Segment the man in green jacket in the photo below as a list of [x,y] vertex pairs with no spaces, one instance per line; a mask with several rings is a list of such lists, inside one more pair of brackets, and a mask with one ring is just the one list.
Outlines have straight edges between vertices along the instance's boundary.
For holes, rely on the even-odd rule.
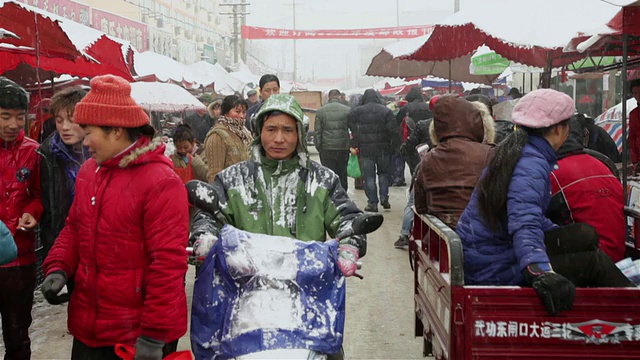
[[[217,193],[222,211],[228,224],[249,232],[290,237],[305,241],[326,241],[327,233],[331,237],[352,226],[352,221],[362,213],[349,198],[335,173],[315,162],[310,160],[304,141],[303,111],[295,98],[287,94],[279,94],[270,96],[256,116],[256,138],[253,143],[251,159],[234,165],[222,171],[215,177],[213,185]],[[354,236],[341,241],[338,251],[338,265],[346,277],[355,274],[357,260],[366,253],[366,236]],[[192,239],[196,248],[210,234],[217,236],[219,225],[209,213],[201,212],[196,215],[192,228]]]
[[342,186],[346,191],[348,187],[347,176],[347,167],[349,155],[350,143],[348,120],[348,116],[351,108],[342,104],[340,99],[341,95],[340,90],[334,89],[329,92],[329,102],[318,110],[316,114],[315,127],[315,146],[319,153],[321,162],[325,166],[334,171],[340,179]]

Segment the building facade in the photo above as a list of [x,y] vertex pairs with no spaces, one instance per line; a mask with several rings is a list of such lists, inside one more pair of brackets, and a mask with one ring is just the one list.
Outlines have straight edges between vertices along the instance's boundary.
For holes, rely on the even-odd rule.
[[219,62],[224,66],[230,65],[233,58],[233,17],[219,15],[220,12],[227,12],[230,7],[220,6],[220,3],[229,3],[229,0],[85,0],[78,1],[68,0],[17,0],[19,1],[97,29],[107,34],[130,42],[141,52],[149,50],[168,56],[184,64],[189,64],[203,60],[213,63]]

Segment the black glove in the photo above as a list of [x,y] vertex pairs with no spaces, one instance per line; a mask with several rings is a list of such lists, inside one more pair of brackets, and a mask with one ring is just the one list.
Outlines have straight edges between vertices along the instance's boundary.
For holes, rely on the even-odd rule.
[[41,291],[48,302],[53,305],[58,305],[69,301],[70,297],[70,293],[59,295],[58,294],[63,288],[67,282],[67,278],[66,274],[62,271],[55,271],[48,275],[45,279],[41,287]]
[[144,336],[140,336],[137,340],[135,347],[136,352],[135,355],[134,360],[161,360],[163,357],[163,348],[165,344],[164,342],[157,340]]
[[[522,271],[525,279],[534,289],[541,300],[545,309],[550,315],[554,316],[563,311],[571,310],[575,296],[575,285],[565,277],[556,273],[551,270],[549,265],[543,266],[539,264],[531,264]],[[550,270],[545,272],[547,266]]]

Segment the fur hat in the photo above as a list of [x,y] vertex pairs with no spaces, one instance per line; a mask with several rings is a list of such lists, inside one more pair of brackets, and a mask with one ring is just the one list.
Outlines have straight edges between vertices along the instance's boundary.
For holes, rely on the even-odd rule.
[[512,113],[512,122],[517,125],[532,128],[544,128],[552,126],[570,118],[576,111],[573,99],[564,93],[550,89],[540,89],[531,92],[521,98],[515,106]]
[[112,75],[95,76],[90,82],[90,90],[87,94],[80,102],[76,104],[74,114],[74,122],[81,125],[105,126],[129,128],[134,128],[149,124],[150,120],[143,108],[139,106],[131,96],[131,87],[128,81],[120,77]]

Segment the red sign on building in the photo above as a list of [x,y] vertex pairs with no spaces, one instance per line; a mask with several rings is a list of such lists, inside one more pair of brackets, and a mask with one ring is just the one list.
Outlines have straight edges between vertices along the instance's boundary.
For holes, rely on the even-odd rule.
[[147,25],[112,13],[95,9],[91,10],[92,15],[91,27],[101,31],[107,34],[130,42],[141,52],[146,51],[148,47],[148,34]]
[[89,21],[90,7],[84,4],[82,4],[69,0],[17,0],[17,1],[46,11],[70,20],[89,26]]
[[433,30],[433,26],[415,26],[384,28],[361,29],[343,30],[297,30],[242,26],[242,38],[247,39],[345,39],[404,38],[413,38],[429,34]]

